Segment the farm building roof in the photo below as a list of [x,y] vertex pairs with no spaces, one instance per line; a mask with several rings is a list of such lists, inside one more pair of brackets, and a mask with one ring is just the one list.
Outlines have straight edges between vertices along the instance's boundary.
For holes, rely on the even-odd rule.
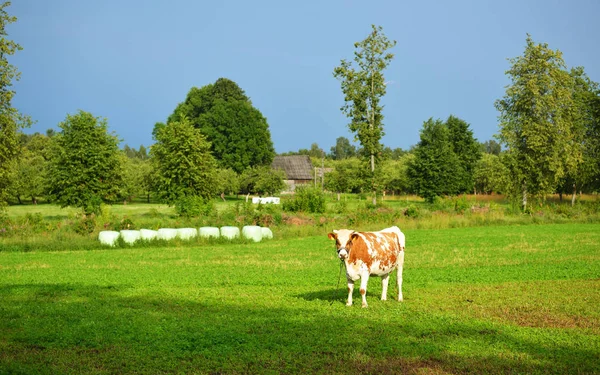
[[312,164],[309,155],[293,155],[291,156],[275,156],[271,166],[274,169],[280,169],[284,171],[288,180],[312,180]]

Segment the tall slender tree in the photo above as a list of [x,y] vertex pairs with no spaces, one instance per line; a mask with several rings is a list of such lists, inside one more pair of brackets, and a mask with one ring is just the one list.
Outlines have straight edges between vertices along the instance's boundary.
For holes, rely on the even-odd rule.
[[380,140],[384,134],[381,98],[386,94],[386,84],[383,73],[395,55],[387,51],[396,45],[396,41],[389,40],[385,35],[381,26],[372,25],[372,30],[368,37],[362,41],[355,43],[354,62],[343,59],[340,65],[334,69],[333,76],[340,81],[345,103],[341,108],[342,112],[350,119],[349,127],[351,131],[355,133],[355,137],[360,143],[364,151],[364,155],[369,161],[371,176],[371,185],[373,189],[373,204],[376,204],[376,189],[375,168],[376,160],[381,152],[383,147]]
[[560,51],[550,49],[546,43],[536,44],[528,34],[524,54],[510,60],[512,66],[506,73],[511,81],[503,98],[496,101],[495,105],[499,112],[500,131],[498,138],[507,148],[505,159],[512,175],[513,186],[511,190],[514,196],[520,196],[522,208],[526,210],[528,200],[531,196],[543,198],[547,194],[554,192],[561,179],[571,170],[576,170],[582,159],[581,143],[577,142],[575,125],[576,108],[573,96],[574,86],[573,79],[567,70]]

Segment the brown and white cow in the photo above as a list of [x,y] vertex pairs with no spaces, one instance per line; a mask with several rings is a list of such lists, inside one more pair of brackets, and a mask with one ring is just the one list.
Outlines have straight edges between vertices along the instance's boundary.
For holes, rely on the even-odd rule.
[[328,234],[329,238],[336,241],[337,256],[345,263],[348,283],[348,293],[347,306],[352,306],[352,295],[355,281],[361,278],[360,292],[362,299],[362,307],[367,308],[366,294],[369,275],[382,276],[382,291],[381,300],[386,300],[390,273],[397,268],[398,301],[403,301],[402,288],[402,278],[404,259],[405,237],[398,227],[394,226],[377,232],[358,232],[346,229],[335,230]]

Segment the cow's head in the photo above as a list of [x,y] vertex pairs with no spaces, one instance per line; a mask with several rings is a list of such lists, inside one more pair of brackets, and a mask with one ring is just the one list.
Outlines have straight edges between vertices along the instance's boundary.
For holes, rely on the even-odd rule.
[[348,256],[350,252],[352,246],[352,242],[358,235],[356,231],[345,229],[338,230],[334,230],[328,234],[329,239],[336,240],[336,248],[338,256],[341,260],[345,260]]

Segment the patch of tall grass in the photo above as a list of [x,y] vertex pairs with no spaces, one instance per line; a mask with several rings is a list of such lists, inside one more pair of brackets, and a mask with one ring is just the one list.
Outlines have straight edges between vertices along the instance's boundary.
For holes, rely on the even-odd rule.
[[[103,230],[148,229],[214,226],[232,226],[257,225],[272,228],[276,237],[289,238],[317,235],[333,229],[348,228],[359,230],[371,230],[396,225],[403,229],[437,229],[479,226],[512,225],[581,222],[594,223],[600,221],[600,201],[596,199],[580,200],[573,206],[566,202],[550,201],[544,205],[534,206],[527,214],[515,210],[496,196],[492,200],[485,196],[466,196],[438,199],[429,204],[418,199],[412,200],[405,197],[389,197],[375,205],[368,200],[345,196],[339,201],[328,196],[323,210],[288,210],[290,206],[315,204],[321,207],[324,198],[308,192],[302,197],[282,197],[282,205],[266,204],[253,204],[242,199],[232,199],[212,205],[212,209],[200,215],[177,215],[176,209],[162,205],[140,203],[124,205],[102,205],[99,215],[84,215],[77,210],[50,205],[11,206],[0,219],[0,251],[91,249],[97,246],[98,233]],[[150,243],[143,246],[152,246],[157,244]]]

